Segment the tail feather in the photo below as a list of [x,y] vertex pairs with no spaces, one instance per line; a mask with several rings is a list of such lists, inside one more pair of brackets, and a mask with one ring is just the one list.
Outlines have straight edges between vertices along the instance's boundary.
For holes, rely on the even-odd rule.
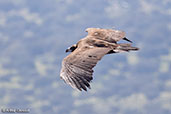
[[140,49],[136,47],[132,47],[131,44],[118,44],[118,47],[113,51],[118,52],[123,52],[136,51]]

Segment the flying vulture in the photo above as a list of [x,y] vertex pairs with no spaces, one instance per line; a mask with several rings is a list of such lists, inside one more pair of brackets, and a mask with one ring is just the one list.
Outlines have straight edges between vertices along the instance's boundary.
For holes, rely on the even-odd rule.
[[[62,68],[60,74],[61,79],[62,79],[73,88],[81,91],[83,90],[87,91],[87,88],[91,89],[90,88],[90,83],[93,78],[92,76],[93,74],[93,68],[102,57],[107,54],[117,53],[122,52],[137,51],[139,48],[131,46],[132,41],[128,40],[125,36],[125,32],[123,31],[115,30],[111,29],[91,28],[87,28],[86,31],[89,34],[84,38],[77,42],[79,43],[73,45],[65,51],[67,52],[71,52],[68,56],[63,59],[62,64]],[[125,40],[129,42],[131,43],[116,43],[120,40]]]

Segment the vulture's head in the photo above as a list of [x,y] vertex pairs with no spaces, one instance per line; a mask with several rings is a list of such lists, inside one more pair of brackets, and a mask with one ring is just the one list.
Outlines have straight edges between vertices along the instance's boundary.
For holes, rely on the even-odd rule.
[[73,52],[77,47],[77,45],[75,44],[71,46],[72,47],[67,48],[65,52]]

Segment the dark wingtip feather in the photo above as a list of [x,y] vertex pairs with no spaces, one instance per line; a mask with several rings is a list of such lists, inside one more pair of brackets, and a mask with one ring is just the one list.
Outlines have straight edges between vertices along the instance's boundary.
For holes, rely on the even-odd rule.
[[87,91],[87,87],[86,89],[87,85],[87,84],[83,77],[77,77],[79,80],[79,82],[83,90]]
[[74,77],[77,82],[77,83],[79,87],[78,89],[81,91],[80,89],[82,89],[86,91],[87,91],[87,90],[82,80],[78,77]]
[[87,78],[80,76],[76,77],[73,77],[75,82],[73,83],[77,84],[76,88],[80,90],[80,91],[83,90],[87,91],[87,88],[91,89],[90,84],[89,83],[92,78],[90,77]]
[[82,81],[86,86],[87,87],[90,89],[90,85],[88,81],[83,77],[80,77],[80,78]]
[[87,89],[83,83],[80,83],[81,86],[83,90],[87,91]]
[[135,51],[140,49],[136,47],[130,47],[133,48],[131,50]]
[[81,87],[78,81],[76,81],[78,80],[73,77],[71,77],[71,78],[74,83],[74,84],[78,90],[82,91],[81,88]]
[[133,43],[133,42],[125,37],[122,39],[125,40],[131,43]]
[[89,77],[87,76],[83,78],[85,79],[89,82],[91,82],[93,79],[93,77]]

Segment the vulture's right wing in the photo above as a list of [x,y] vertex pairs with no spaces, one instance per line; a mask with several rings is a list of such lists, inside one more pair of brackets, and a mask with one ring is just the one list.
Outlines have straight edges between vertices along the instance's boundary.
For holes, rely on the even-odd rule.
[[125,35],[126,35],[124,31],[110,29],[106,29],[94,28],[87,28],[86,31],[88,32],[88,36],[93,36],[93,38],[98,39],[112,43],[116,43],[121,40],[122,40],[122,39],[132,43],[132,41],[126,38]]

